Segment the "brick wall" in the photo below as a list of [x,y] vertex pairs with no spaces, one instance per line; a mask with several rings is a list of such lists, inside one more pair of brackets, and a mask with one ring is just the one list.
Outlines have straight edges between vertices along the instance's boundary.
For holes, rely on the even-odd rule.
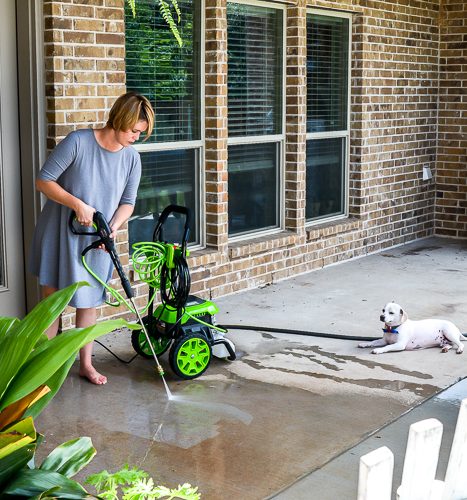
[[205,165],[206,187],[206,242],[208,246],[218,249],[224,254],[228,240],[227,167],[227,57],[227,8],[225,0],[206,0],[205,7],[205,21],[206,25],[205,44]]
[[[192,291],[204,297],[215,297],[273,282],[287,277],[433,234],[435,223],[435,183],[422,180],[422,167],[427,164],[436,173],[438,81],[440,11],[438,2],[420,0],[416,2],[355,0],[332,1],[326,0],[296,0],[287,2],[286,95],[285,227],[282,233],[233,243],[228,242],[227,214],[228,206],[227,145],[227,65],[226,0],[205,0],[205,171],[207,248],[193,253],[189,260],[193,282]],[[305,20],[306,7],[345,9],[353,13],[350,168],[349,177],[350,215],[348,219],[307,227],[305,221],[306,72],[306,43]],[[124,47],[123,0],[76,0],[72,2],[45,2],[49,145],[73,129],[101,122],[115,97],[124,91]],[[465,207],[465,188],[458,183],[452,190],[453,177],[462,175],[460,167],[465,158],[460,139],[459,95],[466,83],[449,85],[454,72],[458,83],[461,65],[460,44],[466,41],[465,6],[451,0],[441,9],[442,31],[441,47],[445,62],[441,78],[445,91],[441,96],[446,115],[440,135],[438,178],[442,185],[438,191],[437,216],[450,213],[440,201],[449,199],[454,208]],[[144,304],[147,290],[144,285],[136,283],[138,305]],[[127,263],[126,231],[119,234],[120,251]],[[124,308],[116,310],[102,308],[101,316],[125,314]],[[451,141],[452,126],[458,135],[454,146]],[[460,210],[456,214],[457,222],[462,222]],[[456,175],[444,174],[451,168]]]
[[431,234],[433,230],[434,183],[422,181],[422,168],[425,164],[434,169],[436,148],[438,43],[438,8],[435,2],[413,2],[413,8],[394,2],[367,2],[372,8],[364,8],[355,21],[355,41],[352,118],[352,176],[355,200],[354,212],[361,217],[367,245],[372,250],[378,250],[389,244],[394,245]]
[[436,235],[467,238],[467,82],[467,4],[461,0],[442,0],[441,5],[440,39],[439,112],[438,120],[439,124],[438,151],[436,175]]
[[125,91],[125,53],[123,0],[44,1],[45,44],[44,48],[47,109],[47,131],[48,147],[52,148],[56,142],[75,129],[104,124],[107,112],[116,98]]

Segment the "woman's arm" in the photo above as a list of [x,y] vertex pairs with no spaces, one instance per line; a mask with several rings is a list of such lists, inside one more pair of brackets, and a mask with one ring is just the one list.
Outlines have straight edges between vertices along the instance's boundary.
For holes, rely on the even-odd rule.
[[75,211],[78,222],[83,225],[88,226],[92,225],[95,209],[88,205],[78,198],[74,196],[64,189],[55,181],[47,181],[40,179],[36,179],[36,189],[45,195],[49,199],[65,206],[66,206]]
[[115,212],[109,224],[112,230],[111,237],[115,237],[118,230],[122,225],[122,224],[126,222],[132,214],[134,210],[134,206],[130,204],[121,204]]

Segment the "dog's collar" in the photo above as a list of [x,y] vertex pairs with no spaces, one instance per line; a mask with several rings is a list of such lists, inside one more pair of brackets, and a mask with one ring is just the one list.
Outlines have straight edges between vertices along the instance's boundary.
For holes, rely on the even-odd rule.
[[398,328],[402,325],[393,326],[393,327],[385,324],[385,328],[382,329],[384,333],[390,333],[397,334],[399,333],[397,329]]

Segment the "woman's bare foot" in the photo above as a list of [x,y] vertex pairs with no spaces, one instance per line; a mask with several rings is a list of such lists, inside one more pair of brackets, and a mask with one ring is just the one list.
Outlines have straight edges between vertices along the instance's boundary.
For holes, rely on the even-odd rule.
[[82,377],[86,378],[90,382],[96,385],[103,385],[107,383],[107,377],[101,374],[92,366],[80,367],[79,374]]

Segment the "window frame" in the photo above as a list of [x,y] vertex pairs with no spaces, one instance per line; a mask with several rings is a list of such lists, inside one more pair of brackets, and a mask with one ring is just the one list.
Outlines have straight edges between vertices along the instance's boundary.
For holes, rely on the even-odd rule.
[[141,142],[132,146],[140,153],[149,152],[184,150],[193,149],[198,150],[198,184],[195,188],[199,194],[198,206],[199,214],[199,220],[197,221],[199,237],[199,243],[188,245],[191,250],[198,250],[206,247],[206,189],[205,185],[206,181],[205,168],[205,88],[204,84],[205,80],[205,28],[206,24],[205,7],[205,0],[199,0],[200,4],[200,28],[199,81],[198,83],[200,91],[199,99],[200,127],[200,137],[198,140],[157,142]]
[[345,140],[344,162],[343,191],[343,213],[338,215],[330,216],[324,216],[317,218],[305,220],[305,228],[311,228],[319,224],[341,220],[349,217],[349,198],[350,142],[351,97],[351,71],[352,49],[352,21],[353,17],[352,13],[316,8],[306,8],[306,22],[309,15],[319,15],[321,16],[343,18],[348,19],[349,24],[348,37],[348,57],[347,62],[348,66],[347,83],[347,115],[346,120],[347,126],[345,130],[326,132],[306,132],[306,146],[310,140],[320,139],[341,138]]
[[[278,197],[277,201],[278,211],[278,227],[241,233],[233,236],[228,235],[228,242],[233,243],[250,240],[256,238],[276,234],[284,230],[285,224],[285,210],[284,206],[285,196],[285,156],[286,124],[286,50],[287,18],[286,5],[259,0],[228,0],[227,3],[249,5],[274,9],[282,11],[282,56],[281,61],[282,65],[281,80],[281,112],[282,116],[281,125],[281,134],[275,134],[256,136],[236,136],[227,138],[227,147],[239,145],[254,144],[273,143],[278,144],[278,184],[277,189]],[[227,103],[227,116],[229,111]],[[228,24],[227,26],[227,37],[228,35]]]

